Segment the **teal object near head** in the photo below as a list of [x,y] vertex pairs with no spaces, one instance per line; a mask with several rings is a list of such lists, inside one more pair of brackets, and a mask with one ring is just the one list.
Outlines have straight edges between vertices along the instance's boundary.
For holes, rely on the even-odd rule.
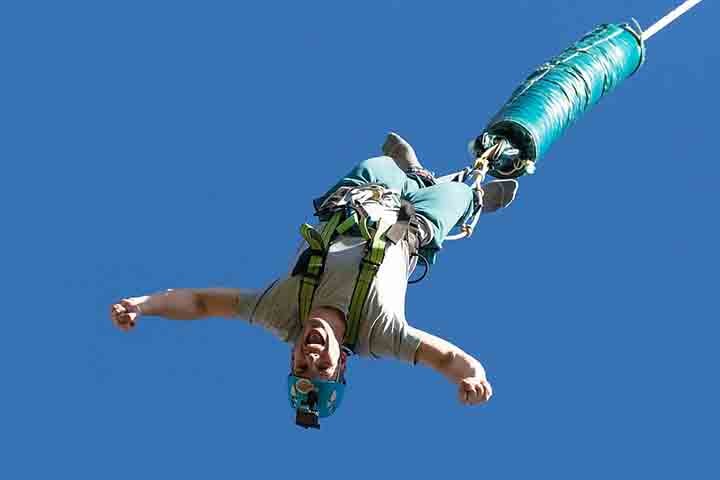
[[[511,178],[521,176],[541,158],[566,129],[604,96],[637,71],[644,61],[645,50],[640,31],[626,24],[606,24],[598,27],[559,55],[540,67],[521,85],[514,92],[509,100],[490,122],[485,132],[509,140],[521,153],[514,159],[501,159],[491,166],[490,174],[500,178]],[[481,148],[479,136],[475,146],[476,151]]]
[[319,428],[319,418],[331,416],[341,405],[344,395],[346,385],[344,379],[339,380],[313,380],[295,376],[291,374],[288,377],[288,390],[291,407],[297,411],[296,423],[300,426],[307,428]]

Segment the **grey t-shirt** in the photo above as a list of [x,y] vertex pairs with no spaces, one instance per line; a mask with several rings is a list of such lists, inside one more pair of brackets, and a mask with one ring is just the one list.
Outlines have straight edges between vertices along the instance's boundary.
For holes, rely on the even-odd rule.
[[[389,357],[413,363],[424,332],[408,325],[405,316],[405,300],[408,278],[415,265],[415,261],[410,259],[408,243],[403,240],[396,244],[388,244],[384,258],[369,292],[360,320],[359,333],[355,349],[357,355],[373,357]],[[243,292],[238,299],[237,315],[265,328],[284,341],[294,343],[302,330],[298,312],[298,294],[300,278],[289,273],[273,283],[263,292]],[[313,307],[332,307],[342,312],[347,319],[352,295],[362,259],[365,253],[366,242],[362,237],[341,235],[335,239],[328,252],[324,271],[313,300]],[[373,186],[361,186],[344,193],[339,188],[340,197],[361,202],[362,209],[374,220],[384,219],[391,224],[397,220],[400,200],[398,193]],[[433,229],[425,218],[418,216],[421,244],[428,244],[432,239]]]
[[[397,244],[388,244],[384,260],[370,290],[360,322],[359,335],[355,349],[357,354],[363,356],[396,358],[407,362],[414,363],[422,332],[408,325],[405,316],[405,297],[408,277],[415,265],[410,260],[408,242],[402,241]],[[365,242],[361,237],[339,236],[328,252],[325,269],[313,301],[313,307],[327,306],[335,308],[347,315],[361,260],[365,251]],[[263,327],[284,341],[294,343],[302,329],[298,313],[298,292],[300,277],[288,275],[273,283],[258,299],[249,315],[249,321]]]

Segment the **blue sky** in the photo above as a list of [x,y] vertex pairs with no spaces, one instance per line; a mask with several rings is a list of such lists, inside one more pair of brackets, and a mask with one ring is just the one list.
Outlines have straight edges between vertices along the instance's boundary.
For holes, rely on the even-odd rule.
[[352,2],[80,2],[18,2],[0,7],[2,75],[0,156],[4,172],[1,288],[5,317],[0,338],[2,478],[271,478],[294,475],[342,475],[346,478],[717,478],[719,328],[717,309],[719,167],[716,151],[719,57],[713,36],[719,5],[708,1],[649,42],[647,65],[565,135],[539,165],[537,175],[522,179],[517,201],[509,210],[484,218],[473,240],[449,244],[427,281],[409,290],[409,322],[456,342],[483,360],[496,392],[490,405],[464,409],[455,400],[455,388],[432,372],[387,361],[354,361],[344,409],[317,433],[295,428],[284,390],[288,348],[260,329],[228,320],[188,323],[146,319],[132,335],[113,330],[106,312],[114,299],[176,287],[226,286],[262,287],[285,269],[298,239],[297,226],[311,216],[311,200],[357,161],[377,154],[387,131],[395,130],[411,140],[425,164],[440,173],[467,165],[466,146],[530,71],[598,24],[636,17],[645,27],[673,7],[673,0],[438,2],[400,0]]

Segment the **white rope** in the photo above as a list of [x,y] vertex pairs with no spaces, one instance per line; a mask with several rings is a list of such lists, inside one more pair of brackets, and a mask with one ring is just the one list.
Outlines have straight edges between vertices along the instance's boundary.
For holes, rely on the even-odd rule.
[[[489,169],[489,162],[485,159],[480,163],[475,163],[468,179],[471,179],[471,188],[474,192],[479,190],[481,196],[483,195],[482,184],[486,176]],[[471,236],[479,220],[480,215],[482,211],[482,204],[473,217],[470,223],[466,223],[460,227],[460,233],[454,235],[450,235],[445,238],[445,241],[451,241],[460,240]],[[496,149],[494,150],[491,149],[487,151],[483,155],[489,154],[490,157]]]
[[643,32],[642,37],[645,42],[647,40],[681,16],[701,2],[703,0],[686,0],[684,3],[676,8]]

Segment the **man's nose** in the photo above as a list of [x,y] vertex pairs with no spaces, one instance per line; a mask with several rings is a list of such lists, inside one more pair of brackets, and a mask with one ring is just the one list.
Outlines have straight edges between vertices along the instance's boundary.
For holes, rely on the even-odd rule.
[[309,359],[312,363],[316,363],[319,359],[319,357],[320,357],[318,353],[307,353],[307,355]]

